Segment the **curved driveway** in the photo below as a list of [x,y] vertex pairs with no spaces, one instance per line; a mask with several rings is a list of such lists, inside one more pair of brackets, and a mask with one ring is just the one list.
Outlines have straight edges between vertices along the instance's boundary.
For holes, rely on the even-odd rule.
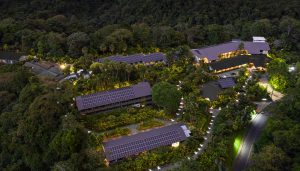
[[252,124],[250,128],[247,133],[246,137],[244,139],[234,163],[233,167],[233,171],[241,171],[245,169],[247,165],[252,149],[254,143],[263,129],[264,125],[265,125],[268,118],[268,114],[259,114],[252,120]]
[[[269,114],[265,113],[267,114],[259,114],[252,120],[252,124],[250,128],[247,133],[246,137],[244,137],[243,143],[240,148],[237,156],[234,162],[233,167],[233,171],[241,171],[245,169],[248,163],[249,158],[252,151],[252,147],[257,138],[262,131],[264,127],[269,116]],[[285,95],[281,93],[274,90],[268,82],[268,77],[265,75],[263,75],[259,82],[260,85],[266,88],[267,88],[268,93],[271,94],[272,101],[277,101],[281,99],[281,98]],[[263,106],[263,103],[260,110],[263,110],[268,104]]]

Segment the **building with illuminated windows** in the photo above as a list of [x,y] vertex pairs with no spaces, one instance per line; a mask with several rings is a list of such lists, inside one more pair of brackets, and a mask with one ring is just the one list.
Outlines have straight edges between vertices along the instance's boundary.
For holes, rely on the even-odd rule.
[[253,55],[264,54],[266,55],[270,49],[269,45],[264,37],[253,37],[253,41],[249,41],[233,40],[230,42],[220,44],[201,48],[197,49],[192,49],[191,51],[195,57],[195,61],[198,62],[202,61],[205,63],[209,63],[222,60],[223,59],[230,58],[239,55]]

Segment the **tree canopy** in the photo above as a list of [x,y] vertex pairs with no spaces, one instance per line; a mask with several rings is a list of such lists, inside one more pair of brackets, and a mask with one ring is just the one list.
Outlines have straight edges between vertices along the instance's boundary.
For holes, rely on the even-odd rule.
[[161,82],[156,84],[155,84],[152,89],[152,96],[153,102],[159,106],[163,107],[170,112],[174,112],[178,109],[181,96],[180,92],[177,90],[176,86],[166,82]]

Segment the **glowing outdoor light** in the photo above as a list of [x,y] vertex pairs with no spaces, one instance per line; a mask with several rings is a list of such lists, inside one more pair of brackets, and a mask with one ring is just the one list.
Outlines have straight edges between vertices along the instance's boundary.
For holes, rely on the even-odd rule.
[[188,160],[190,160],[190,157],[187,157]]
[[193,153],[197,155],[199,153],[196,151]]
[[202,150],[200,149],[202,148],[198,148],[198,151]]
[[262,101],[267,101],[267,99],[265,98],[263,98]]
[[60,67],[60,69],[64,70],[66,68],[66,64],[61,64]]
[[210,132],[211,131],[207,131],[208,135]]
[[291,67],[289,67],[289,72],[295,71],[295,67],[293,66]]
[[223,108],[219,107],[219,111],[220,110]]
[[204,137],[205,140],[207,140],[207,137]]
[[203,147],[203,144],[200,144],[201,147]]
[[176,120],[172,119],[171,118],[171,122],[174,122]]
[[234,141],[234,151],[237,155],[237,153],[240,147],[241,143],[242,142],[240,137],[236,137]]
[[181,114],[177,113],[175,114],[178,116]]
[[212,127],[208,127],[209,131],[211,128]]
[[160,166],[157,166],[157,169],[160,170],[161,169]]

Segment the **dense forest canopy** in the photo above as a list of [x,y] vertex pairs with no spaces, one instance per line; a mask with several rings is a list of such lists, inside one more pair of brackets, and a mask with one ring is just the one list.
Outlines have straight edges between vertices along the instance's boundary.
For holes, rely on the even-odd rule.
[[[87,79],[81,77],[71,82],[67,81],[60,83],[33,75],[21,62],[11,65],[0,64],[0,170],[88,170],[108,170],[144,170],[177,161],[194,152],[204,140],[202,135],[207,135],[206,127],[211,120],[208,110],[211,103],[199,96],[199,86],[216,79],[217,76],[208,71],[208,67],[204,63],[202,67],[194,66],[190,49],[229,41],[234,38],[250,40],[252,36],[265,36],[271,47],[269,56],[276,59],[268,64],[268,73],[271,84],[277,85],[276,89],[286,93],[286,97],[274,106],[274,116],[268,124],[262,138],[255,146],[254,161],[260,161],[252,164],[250,170],[287,170],[299,170],[300,127],[299,123],[300,77],[300,0],[122,0],[0,0],[0,51],[21,51],[27,54],[35,55],[42,60],[73,64],[72,69],[68,66],[64,74],[81,69],[92,71],[92,76]],[[206,150],[197,160],[183,163],[181,170],[216,170],[222,166],[230,169],[235,155],[233,151],[234,138],[241,135],[250,122],[250,114],[254,109],[253,102],[267,97],[267,91],[258,85],[258,77],[263,73],[258,73],[251,82],[247,81],[249,72],[245,69],[240,72],[236,88],[224,91],[212,105],[217,108],[222,107],[222,112],[217,117],[213,141]],[[111,167],[105,167],[102,143],[105,138],[130,134],[129,128],[119,128],[133,124],[140,124],[138,128],[145,129],[152,124],[161,125],[158,119],[174,118],[180,98],[184,96],[185,114],[181,119],[193,128],[192,136],[176,150],[169,148],[162,148],[128,158]],[[89,118],[81,117],[74,102],[75,96],[113,89],[147,80],[153,87],[153,101],[158,105],[150,108],[122,110]],[[95,58],[119,54],[159,52],[166,52],[169,61],[167,65],[160,63],[150,66],[108,62],[100,63],[93,63]],[[294,66],[293,72],[289,72],[289,66]],[[179,60],[171,60],[174,55]],[[168,116],[174,111],[174,116]]]
[[42,18],[46,19],[57,14],[63,14],[69,17],[73,15],[81,19],[88,19],[89,24],[96,26],[103,26],[109,24],[123,24],[146,23],[150,25],[156,25],[161,24],[174,26],[180,23],[186,23],[190,25],[205,24],[228,24],[236,22],[238,20],[246,21],[264,18],[274,19],[287,15],[295,18],[299,18],[299,1],[295,0],[279,0],[275,2],[271,0],[260,1],[258,0],[248,0],[244,1],[236,0],[217,0],[213,1],[207,0],[191,0],[187,1],[183,0],[166,0],[162,1],[158,0],[130,0],[126,1],[122,0],[80,0],[76,1],[70,0],[30,0],[32,1],[16,0],[12,1],[8,0],[3,0],[1,3],[2,18],[10,17],[14,16],[19,19],[28,18]]
[[126,1],[116,0],[112,1],[84,0],[75,1],[67,0],[34,0],[30,1],[18,0],[2,0],[0,4],[0,40],[1,48],[5,50],[17,50],[22,51],[43,57],[61,57],[67,55],[73,57],[77,57],[89,54],[96,55],[106,55],[120,53],[124,54],[142,52],[152,52],[157,48],[164,50],[182,45],[187,45],[193,48],[229,41],[233,38],[240,38],[249,41],[253,35],[266,37],[271,44],[275,44],[278,49],[299,50],[300,24],[299,15],[300,2],[296,0],[261,1],[257,0],[242,1],[238,0],[215,1],[203,0],[178,0],[174,1],[170,0],[161,1],[155,0],[130,0]]

